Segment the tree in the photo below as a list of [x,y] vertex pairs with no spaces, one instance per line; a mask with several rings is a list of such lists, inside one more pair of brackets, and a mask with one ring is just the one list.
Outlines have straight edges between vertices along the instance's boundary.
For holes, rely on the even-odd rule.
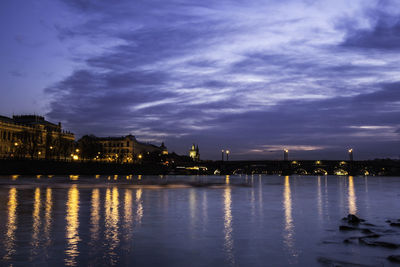
[[102,148],[101,144],[97,141],[97,137],[93,135],[85,135],[79,140],[78,141],[78,147],[80,151],[80,156],[85,160],[90,159],[88,160],[93,160],[98,154],[98,152],[102,153]]

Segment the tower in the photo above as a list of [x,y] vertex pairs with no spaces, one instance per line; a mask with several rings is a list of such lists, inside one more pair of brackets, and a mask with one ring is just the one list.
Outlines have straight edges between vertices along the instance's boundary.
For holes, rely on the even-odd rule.
[[193,144],[189,152],[189,156],[194,160],[192,161],[199,161],[200,159],[199,147],[194,144]]

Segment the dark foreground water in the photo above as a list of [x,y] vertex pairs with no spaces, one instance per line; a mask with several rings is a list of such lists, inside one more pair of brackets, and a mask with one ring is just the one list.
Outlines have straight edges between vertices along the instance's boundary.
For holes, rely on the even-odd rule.
[[[14,266],[34,265],[39,266],[102,266],[107,265],[152,266],[332,266],[339,264],[346,266],[353,264],[376,266],[395,266],[387,260],[387,256],[400,253],[400,249],[366,245],[355,238],[364,235],[359,231],[339,231],[339,226],[345,223],[340,219],[353,212],[373,225],[361,226],[381,235],[379,240],[399,244],[399,228],[391,226],[386,221],[400,219],[400,177],[348,177],[326,176],[321,177],[303,176],[254,176],[221,176],[151,177],[140,176],[70,177],[0,177],[0,264]],[[345,239],[351,240],[344,244]]]

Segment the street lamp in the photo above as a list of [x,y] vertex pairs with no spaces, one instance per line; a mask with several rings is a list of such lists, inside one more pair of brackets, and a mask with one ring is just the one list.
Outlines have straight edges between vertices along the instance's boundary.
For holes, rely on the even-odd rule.
[[288,160],[288,156],[289,150],[288,149],[284,149],[284,160],[287,161]]
[[230,152],[231,151],[227,150],[226,151],[227,162],[229,160],[229,156]]
[[353,149],[352,148],[348,150],[349,156],[349,160],[352,161],[353,161]]
[[222,148],[221,152],[222,154],[222,158],[221,158],[223,162],[224,160],[224,150]]

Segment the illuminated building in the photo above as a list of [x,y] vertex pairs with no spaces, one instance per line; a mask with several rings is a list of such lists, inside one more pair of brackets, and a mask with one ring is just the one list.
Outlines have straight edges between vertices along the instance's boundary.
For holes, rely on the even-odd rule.
[[61,123],[56,124],[46,121],[44,117],[35,115],[19,115],[11,118],[0,116],[0,157],[34,158],[59,159],[70,159],[70,155],[72,151],[75,138],[73,133],[62,130]]
[[98,157],[102,160],[109,161],[116,161],[130,163],[142,159],[143,155],[152,153],[157,152],[164,155],[168,154],[167,148],[163,142],[161,146],[156,146],[151,144],[139,142],[133,135],[128,135],[121,137],[96,137],[95,141],[100,144],[101,151],[99,151],[100,157]]
[[189,152],[189,156],[194,160],[192,161],[200,161],[200,155],[198,145],[196,147],[195,144],[193,144]]

